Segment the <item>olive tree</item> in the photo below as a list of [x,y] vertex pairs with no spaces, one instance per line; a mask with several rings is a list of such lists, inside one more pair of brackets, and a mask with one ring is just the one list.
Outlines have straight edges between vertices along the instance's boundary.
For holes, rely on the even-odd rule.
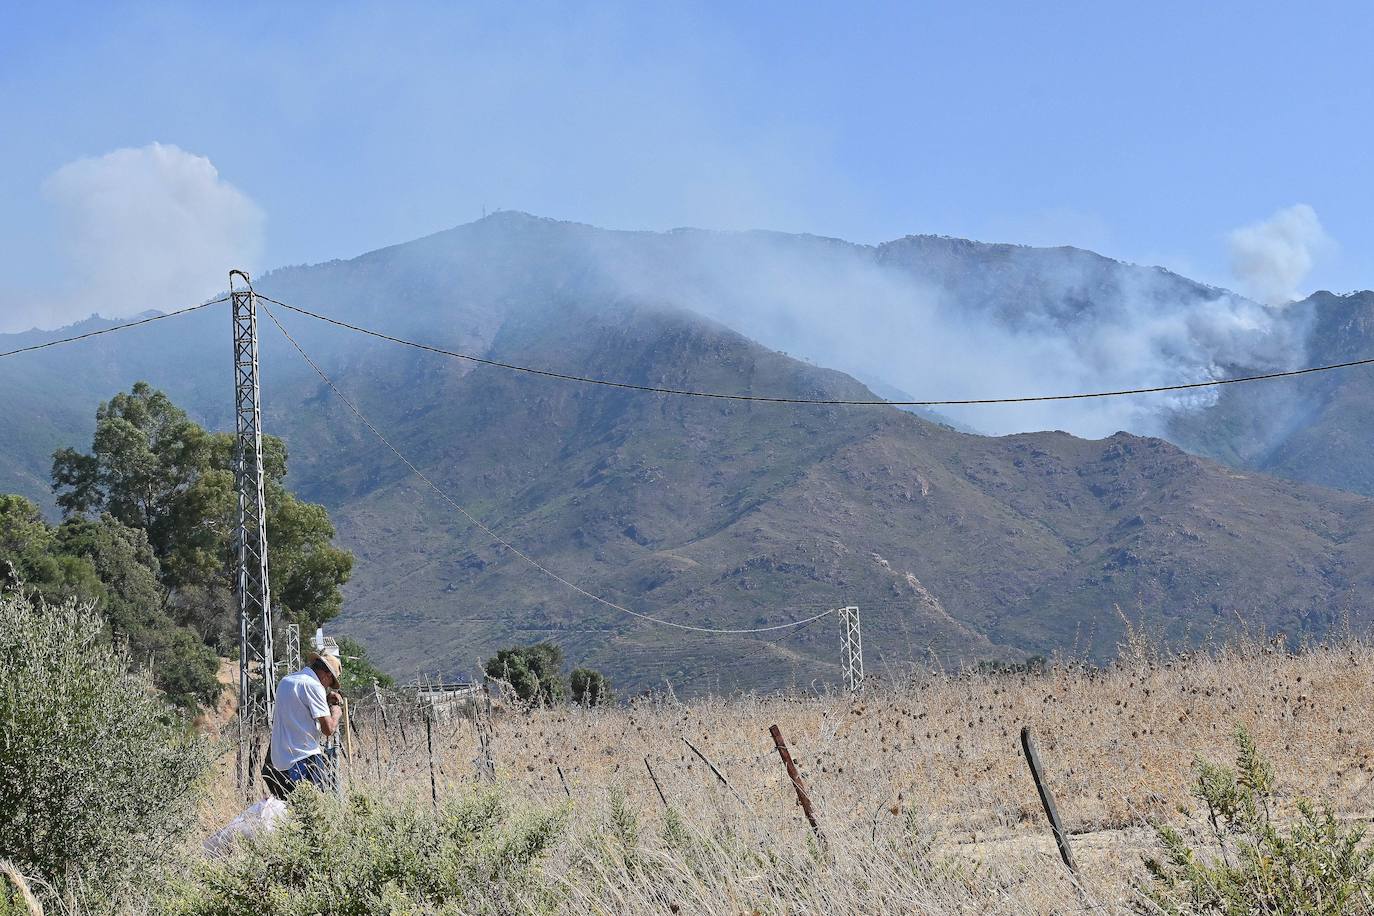
[[195,806],[210,760],[209,749],[177,710],[154,691],[147,673],[129,667],[127,656],[102,635],[102,620],[88,607],[69,600],[56,605],[13,589],[0,592],[0,857],[37,881],[36,886],[78,902],[90,911],[113,911],[113,902],[147,884],[177,850],[177,839],[195,823]]

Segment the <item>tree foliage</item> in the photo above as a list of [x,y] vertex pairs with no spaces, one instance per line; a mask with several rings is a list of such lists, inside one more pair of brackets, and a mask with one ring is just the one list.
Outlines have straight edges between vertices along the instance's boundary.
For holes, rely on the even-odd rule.
[[570,678],[571,699],[577,704],[587,706],[597,706],[610,702],[612,695],[609,680],[599,671],[583,667],[573,669]]
[[[237,509],[234,487],[234,436],[204,431],[164,394],[141,381],[100,406],[90,453],[64,448],[54,454],[53,477],[57,501],[68,519],[108,515],[125,526],[142,529],[160,566],[162,579],[173,594],[169,605],[181,622],[194,627],[206,641],[226,652],[232,647],[237,628],[231,610],[232,541]],[[335,531],[324,507],[300,501],[284,486],[288,456],[282,440],[266,435],[263,442],[270,571],[281,620],[299,623],[303,631],[311,631],[340,612],[342,601],[341,587],[351,574],[352,556],[331,544]]]
[[358,640],[348,637],[339,637],[338,643],[343,665],[340,686],[344,693],[353,696],[372,692],[374,683],[383,688],[395,686],[395,678],[380,669],[371,659],[365,646]]
[[544,641],[532,645],[503,649],[485,663],[484,670],[488,676],[508,682],[519,698],[527,704],[551,705],[564,700],[567,690],[561,671],[563,663],[563,650],[553,642]]
[[209,765],[208,747],[152,688],[146,674],[130,667],[128,656],[100,637],[100,620],[72,599],[56,605],[12,591],[0,591],[0,856],[59,895],[72,897],[90,912],[116,912],[118,898],[142,884],[175,848],[176,839],[194,825],[199,784]]
[[143,530],[126,526],[107,514],[98,519],[73,516],[58,526],[50,526],[33,503],[16,495],[0,495],[0,582],[12,587],[22,586],[51,605],[71,601],[92,607],[102,618],[104,633],[125,646],[132,664],[153,669],[155,682],[173,701],[186,706],[212,701],[219,690],[216,655],[193,632],[179,625],[167,610],[167,594],[159,580],[160,565]]
[[576,667],[567,681],[562,674],[564,655],[562,649],[555,643],[544,641],[534,644],[503,649],[485,662],[483,667],[487,676],[509,683],[519,699],[530,705],[552,705],[570,698],[578,704],[593,706],[609,702],[612,698],[609,680],[600,672],[584,667]]

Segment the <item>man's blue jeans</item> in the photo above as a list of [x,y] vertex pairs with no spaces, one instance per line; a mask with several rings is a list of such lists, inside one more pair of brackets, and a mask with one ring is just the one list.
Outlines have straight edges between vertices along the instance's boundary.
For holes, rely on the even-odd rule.
[[328,765],[324,754],[314,754],[298,761],[286,770],[284,774],[293,785],[305,780],[321,789],[326,787],[326,773]]
[[314,754],[300,760],[284,771],[271,767],[270,754],[264,761],[263,777],[269,791],[274,797],[284,800],[303,780],[324,791],[329,785],[329,764],[324,754]]

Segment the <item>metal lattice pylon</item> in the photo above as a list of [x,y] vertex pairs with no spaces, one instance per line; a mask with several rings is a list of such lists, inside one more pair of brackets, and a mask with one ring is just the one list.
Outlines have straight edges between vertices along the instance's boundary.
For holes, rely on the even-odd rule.
[[300,640],[300,629],[299,624],[293,623],[287,625],[285,629],[286,646],[285,657],[286,670],[288,674],[300,670],[303,664]]
[[862,642],[859,609],[856,605],[839,609],[842,626],[841,659],[842,672],[847,689],[852,693],[862,690],[864,675]]
[[234,465],[237,500],[237,520],[234,545],[236,562],[235,588],[239,615],[239,647],[240,653],[238,774],[240,787],[252,798],[256,762],[263,729],[270,728],[273,712],[275,685],[264,485],[256,300],[248,273],[234,269],[229,275],[233,320],[236,434]]

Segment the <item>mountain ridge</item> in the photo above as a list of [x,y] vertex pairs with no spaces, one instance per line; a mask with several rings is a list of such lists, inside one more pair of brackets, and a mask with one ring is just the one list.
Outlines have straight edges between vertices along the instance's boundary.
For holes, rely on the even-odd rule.
[[[685,622],[730,628],[783,624],[809,609],[859,603],[873,659],[896,670],[928,661],[932,651],[951,663],[1056,651],[1108,658],[1122,633],[1122,612],[1185,643],[1236,627],[1236,615],[1297,638],[1318,638],[1344,619],[1362,623],[1369,608],[1368,499],[1224,467],[1153,438],[1120,433],[1091,440],[1041,431],[997,438],[964,433],[889,407],[850,409],[709,402],[555,382],[410,350],[282,313],[291,332],[402,451],[457,500],[523,551],[609,600]],[[509,217],[504,223],[470,224],[349,260],[269,272],[256,281],[264,294],[452,349],[558,371],[697,390],[871,396],[864,379],[788,356],[739,329],[720,300],[707,315],[680,304],[715,283],[696,237],[658,233],[604,235],[594,228]],[[455,516],[344,411],[265,321],[263,355],[265,427],[287,438],[294,488],[329,507],[358,563],[341,626],[366,639],[393,668],[462,671],[499,646],[551,635],[575,658],[611,669],[626,689],[685,679],[699,685],[771,688],[836,674],[833,629],[821,622],[774,645],[774,638],[680,636],[591,603],[520,563]],[[146,377],[212,427],[229,421],[228,321],[208,310],[52,351],[20,372],[17,358],[0,365],[0,380],[12,394],[8,423],[28,431],[0,447],[0,489],[46,490],[46,457],[59,445],[84,444],[95,403]],[[1039,304],[1015,314],[1085,321],[1138,275],[1038,274],[1019,248],[964,282],[964,289],[1031,290]],[[798,251],[708,251],[737,265],[759,254],[787,272],[809,260],[866,290],[888,275],[854,274],[849,242],[807,240]],[[1198,430],[1229,409],[1238,430],[1265,406],[1230,393],[1199,412]],[[1352,327],[1314,319],[1323,346],[1360,346]],[[975,271],[958,260],[986,250],[967,246],[926,273]],[[1338,379],[1326,401],[1331,425],[1345,415]],[[1010,311],[1007,298],[969,303],[972,311]],[[890,252],[909,261],[928,239]],[[1218,433],[1194,452],[1234,442]],[[1208,303],[1209,288],[1193,283],[1188,294]],[[786,314],[782,298],[759,315]],[[739,293],[768,295],[766,282]],[[224,365],[205,362],[219,348]]]

